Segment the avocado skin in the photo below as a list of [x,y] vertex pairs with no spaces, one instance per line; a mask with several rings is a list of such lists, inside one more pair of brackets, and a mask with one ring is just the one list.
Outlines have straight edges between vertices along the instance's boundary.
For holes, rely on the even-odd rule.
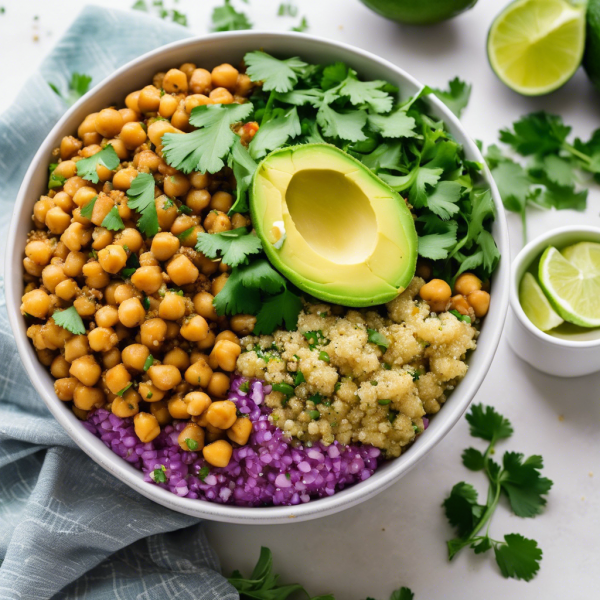
[[429,25],[450,19],[471,8],[476,4],[478,0],[360,0],[370,9],[388,19],[410,25]]

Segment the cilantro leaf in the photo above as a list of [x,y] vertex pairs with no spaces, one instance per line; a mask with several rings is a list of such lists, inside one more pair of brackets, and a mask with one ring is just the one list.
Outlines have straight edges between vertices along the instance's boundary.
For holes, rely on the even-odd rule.
[[256,169],[258,165],[251,157],[248,151],[241,142],[241,138],[238,138],[233,145],[232,150],[228,158],[228,166],[232,168],[236,183],[236,200],[230,209],[229,214],[237,212],[242,213],[248,211],[247,191],[249,188]]
[[543,466],[542,456],[532,456],[523,461],[523,454],[512,452],[506,452],[503,461],[503,471],[501,479],[501,486],[508,496],[513,512],[519,517],[533,517],[540,513],[546,504],[546,499],[542,497],[547,494],[554,483],[549,478],[541,477],[540,470]]
[[480,404],[474,404],[466,415],[466,419],[470,425],[470,434],[474,437],[481,438],[488,441],[506,439],[512,435],[513,431],[510,421],[495,411],[493,407]]
[[83,335],[86,331],[82,320],[75,307],[72,306],[64,310],[55,312],[52,317],[56,324],[57,325],[65,329],[75,335]]
[[404,109],[398,109],[386,115],[377,114],[368,116],[368,121],[370,128],[379,133],[385,138],[409,138],[418,136],[415,131],[416,123],[415,119],[407,114]]
[[245,13],[239,12],[231,5],[231,0],[225,0],[224,6],[215,7],[212,13],[212,24],[211,31],[216,32],[242,30],[251,29],[252,25]]
[[381,89],[386,87],[387,83],[383,80],[361,81],[358,79],[356,71],[349,69],[345,79],[339,86],[338,90],[339,96],[348,97],[351,104],[358,107],[367,107],[376,113],[387,113],[392,109],[393,99],[389,94]]
[[120,216],[119,211],[117,206],[113,206],[113,207],[105,217],[102,222],[101,226],[111,231],[119,231],[125,228],[124,224]]
[[227,280],[224,287],[214,298],[213,303],[219,316],[226,314],[256,314],[261,307],[260,291],[257,289],[244,287],[241,281],[240,272],[238,268],[234,268]]
[[317,122],[327,137],[339,138],[354,142],[368,139],[362,130],[367,122],[367,112],[354,110],[341,112],[334,110],[331,106],[324,104],[319,110],[317,114]]
[[535,154],[542,155],[559,151],[565,142],[571,130],[570,126],[565,126],[561,117],[541,111],[524,116],[518,121],[513,124],[513,129],[504,129],[500,131],[500,140],[509,145],[517,152],[524,156]]
[[280,60],[262,51],[255,51],[247,53],[244,57],[244,61],[247,67],[246,73],[253,82],[263,82],[262,89],[266,91],[272,91],[283,93],[291,91],[297,82],[299,76],[308,65],[297,57],[293,57],[285,60]]
[[382,169],[392,170],[397,169],[400,163],[402,152],[402,143],[399,141],[389,141],[379,144],[370,154],[361,154],[359,157],[363,164],[376,173]]
[[244,227],[216,234],[199,233],[196,245],[197,251],[212,259],[221,258],[224,263],[231,267],[236,267],[246,261],[249,255],[261,252],[262,246],[260,239],[255,235],[251,233]]
[[260,310],[257,315],[257,321],[253,333],[257,335],[263,335],[272,333],[274,329],[283,323],[288,330],[294,330],[297,326],[298,316],[302,308],[302,301],[298,296],[289,290],[285,289],[282,293],[271,297],[264,301]]
[[84,95],[88,92],[92,77],[88,75],[74,72],[71,77],[68,88],[68,93],[65,97],[54,83],[49,83],[49,85],[54,92],[70,106],[72,105]]
[[518,164],[509,159],[505,159],[496,166],[491,171],[506,209],[513,212],[522,213],[525,209],[530,193],[531,182],[524,169]]
[[301,126],[298,114],[297,109],[294,107],[287,111],[274,112],[274,116],[268,121],[260,127],[249,145],[249,150],[250,156],[254,159],[259,159],[266,155],[269,151],[280,147],[287,143],[288,139],[297,137],[301,132]]
[[485,507],[478,504],[478,496],[477,492],[473,486],[464,482],[460,482],[453,487],[450,494],[443,504],[446,516],[451,525],[456,528],[459,536],[460,537],[471,532],[482,515]]
[[497,563],[503,576],[530,581],[537,573],[539,569],[539,563],[542,557],[542,551],[538,546],[536,541],[528,539],[518,534],[510,534],[504,536],[505,543],[501,543],[494,546],[494,550]]
[[337,62],[324,68],[321,80],[321,87],[324,91],[335,87],[342,83],[347,77],[349,69],[343,62]]
[[98,196],[96,196],[86,204],[80,211],[80,215],[88,219],[91,219],[93,213],[93,209],[95,205]]
[[474,448],[468,448],[463,452],[462,456],[462,460],[465,467],[473,471],[481,471],[484,467],[484,457],[482,453],[478,450]]
[[309,104],[317,108],[324,102],[324,95],[322,91],[317,89],[300,89],[298,90],[293,90],[286,93],[275,93],[275,99],[282,103],[290,104],[296,106],[303,106]]
[[236,139],[236,135],[231,129],[232,124],[242,121],[252,113],[254,106],[250,103],[225,105],[221,104],[198,106],[193,109],[190,116],[190,123],[199,129],[191,133],[179,134],[168,133],[163,136],[163,152],[169,165],[185,173],[196,171],[204,173],[215,173],[221,170],[225,165],[224,160],[231,149]]
[[248,265],[238,268],[238,272],[242,285],[247,288],[256,288],[264,291],[270,294],[274,294],[280,291],[286,284],[285,280],[278,272],[274,270],[266,259],[261,258],[252,262]]
[[499,262],[501,256],[492,235],[486,230],[482,230],[477,239],[477,243],[481,249],[482,257],[482,264],[485,272],[488,276],[495,270]]
[[132,181],[129,190],[127,190],[128,201],[127,203],[129,208],[138,212],[141,216],[138,221],[137,226],[140,231],[148,237],[151,237],[157,234],[159,229],[158,219],[155,201],[155,182],[153,176],[147,173],[139,173]]
[[379,347],[382,352],[385,352],[389,346],[390,342],[389,342],[388,338],[378,331],[373,329],[367,329],[368,337],[368,342],[375,344]]
[[495,218],[495,208],[490,190],[475,190],[471,195],[471,203],[472,209],[470,219],[468,226],[467,243],[471,243],[476,241],[481,233],[484,229],[484,221]]
[[58,163],[53,163],[49,165],[49,174],[48,189],[54,189],[63,186],[67,178],[59,174],[55,173]]
[[461,184],[454,181],[442,181],[436,186],[431,194],[427,197],[426,202],[428,208],[435,214],[444,220],[448,220],[460,210],[457,204],[461,197]]
[[447,258],[451,249],[454,247],[457,241],[457,223],[452,221],[445,223],[446,229],[443,231],[418,236],[418,252],[420,256],[434,260],[438,260]]
[[95,154],[87,158],[80,160],[76,163],[77,169],[77,175],[93,183],[99,183],[99,177],[96,170],[98,165],[102,165],[110,170],[116,169],[119,165],[120,161],[112,145],[108,144],[107,146]]
[[471,86],[457,77],[449,82],[447,91],[435,88],[432,90],[435,95],[446,104],[455,115],[460,118],[463,110],[467,107],[470,98],[471,90]]
[[309,27],[307,19],[304,15],[301,19],[300,23],[296,26],[295,26],[290,29],[291,31],[300,32],[305,32]]
[[414,594],[408,587],[403,587],[394,591],[390,597],[390,600],[414,600]]

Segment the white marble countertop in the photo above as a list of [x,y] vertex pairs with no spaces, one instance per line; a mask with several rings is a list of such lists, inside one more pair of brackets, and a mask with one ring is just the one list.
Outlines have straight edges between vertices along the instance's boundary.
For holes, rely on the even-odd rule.
[[[235,567],[249,572],[263,544],[274,551],[276,571],[287,581],[301,581],[313,594],[334,592],[337,600],[358,600],[369,596],[386,600],[393,589],[403,584],[413,589],[417,600],[447,599],[482,600],[559,598],[586,599],[597,597],[600,520],[600,374],[572,380],[558,379],[535,371],[515,357],[503,339],[491,370],[475,401],[493,405],[514,423],[514,438],[499,447],[544,456],[545,474],[555,481],[546,512],[540,518],[524,520],[511,515],[502,501],[490,529],[495,538],[514,532],[536,539],[545,553],[539,575],[530,583],[502,579],[491,555],[481,557],[465,550],[449,565],[444,542],[451,534],[440,506],[452,485],[466,478],[485,494],[484,477],[466,470],[459,459],[463,449],[478,442],[469,437],[464,419],[411,473],[378,497],[340,514],[309,522],[278,526],[208,525],[208,532],[220,556],[226,573]],[[456,75],[474,84],[471,103],[462,120],[471,136],[491,143],[497,140],[497,131],[528,111],[543,109],[560,113],[578,136],[587,136],[600,125],[600,93],[594,91],[581,70],[565,88],[545,98],[531,99],[520,97],[503,86],[491,72],[484,49],[489,24],[505,1],[481,0],[473,10],[455,20],[429,29],[400,27],[373,14],[356,0],[296,0],[300,15],[306,15],[313,34],[354,44],[397,63],[424,83],[440,87]],[[0,15],[0,53],[4,83],[0,100],[0,112],[8,108],[14,96],[87,0],[1,0],[6,12]],[[600,188],[590,190],[587,213],[534,211],[529,216],[530,237],[559,225],[581,223],[600,225]],[[250,6],[234,0],[233,4],[244,9],[260,28],[288,29],[299,20],[275,16],[280,0],[250,0]],[[189,16],[190,29],[198,34],[207,32],[210,12],[220,0],[180,0],[175,6]],[[521,245],[520,223],[514,215],[509,215],[513,257]],[[97,0],[98,4],[114,7],[128,7],[134,0]]]

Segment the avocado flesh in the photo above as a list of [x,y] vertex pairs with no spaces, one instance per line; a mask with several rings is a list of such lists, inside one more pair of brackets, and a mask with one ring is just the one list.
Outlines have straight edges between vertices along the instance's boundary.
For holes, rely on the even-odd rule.
[[[335,147],[324,144],[307,144],[274,151],[261,162],[254,177],[251,194],[251,210],[254,226],[271,263],[296,286],[319,299],[348,306],[362,307],[384,303],[394,298],[405,289],[414,275],[417,255],[417,239],[413,218],[403,199],[357,160]],[[286,236],[280,248],[275,247],[281,236],[281,222]]]

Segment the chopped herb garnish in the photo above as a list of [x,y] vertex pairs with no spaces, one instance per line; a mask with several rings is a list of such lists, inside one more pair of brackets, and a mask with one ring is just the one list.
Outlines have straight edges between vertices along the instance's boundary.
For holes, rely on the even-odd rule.
[[291,479],[291,475],[290,473],[286,473],[285,476],[289,481]]
[[151,399],[153,397],[153,393],[152,392],[148,392],[146,396],[147,399]]
[[121,276],[123,279],[127,279],[131,277],[140,266],[139,259],[137,255],[132,253],[128,258],[126,262],[125,268],[121,269]]
[[400,412],[392,409],[389,409],[388,418],[389,422],[393,424],[395,421],[399,413]]
[[463,315],[457,310],[452,310],[448,311],[452,314],[460,321],[462,321],[469,324],[471,323],[471,318],[467,315]]
[[105,228],[110,231],[119,231],[125,228],[124,224],[120,216],[119,211],[117,206],[113,206],[113,207],[106,216],[103,220],[101,226]]
[[391,370],[391,365],[390,365],[387,363],[382,363],[381,366],[384,370]]
[[296,26],[291,28],[291,31],[300,32],[305,32],[309,27],[308,22],[305,16],[304,15],[301,19],[300,23]]
[[242,392],[246,393],[249,391],[250,387],[250,383],[249,381],[245,381],[240,384],[239,389]]
[[391,399],[379,399],[377,403],[383,406],[388,405],[391,403]]
[[316,346],[323,343],[325,339],[323,334],[321,330],[316,331],[312,331],[304,332],[303,334],[309,345],[309,350],[315,350]]
[[49,166],[49,176],[48,189],[54,189],[63,186],[66,180],[65,176],[55,173],[58,163],[51,163]]
[[371,329],[367,329],[368,337],[368,342],[376,344],[383,353],[389,346],[389,340],[382,334],[376,330]]
[[286,396],[290,397],[294,395],[294,387],[286,383],[273,383],[272,386],[272,390],[282,393]]
[[150,354],[145,361],[143,368],[143,369],[145,372],[153,365],[154,361],[154,357]]
[[328,363],[330,362],[330,358],[328,353],[324,351],[320,351],[319,354],[319,360],[321,360]]
[[91,258],[96,259],[98,258],[98,254],[96,250],[93,249],[89,252],[88,256]]
[[176,236],[181,240],[185,240],[194,231],[194,226],[191,227],[185,230]]
[[157,483],[166,483],[167,480],[164,468],[163,466],[162,468],[154,469],[151,474],[151,478]]
[[184,214],[189,215],[193,213],[193,210],[188,206],[184,204],[183,204],[179,206],[178,209],[179,212]]
[[319,420],[320,418],[320,412],[317,410],[309,410],[308,413],[311,419],[315,420]]
[[296,373],[294,381],[294,385],[297,386],[306,381],[304,375],[299,369]]
[[322,403],[323,397],[320,393],[317,393],[309,397],[309,401],[311,401],[316,405]]
[[190,451],[194,451],[197,450],[199,445],[197,441],[190,438],[185,438],[185,442],[187,446]]
[[65,329],[75,335],[83,335],[86,331],[82,320],[75,307],[73,305],[65,310],[54,312],[52,317],[57,325]]
[[372,386],[376,386],[378,385],[378,381],[374,380],[373,380],[370,382]]
[[132,387],[133,383],[134,382],[129,382],[124,388],[119,391],[118,391],[116,395],[120,397],[124,397],[123,396],[128,389]]
[[334,386],[334,391],[338,392],[341,387],[341,382],[338,381]]
[[419,370],[413,370],[411,374],[413,381],[415,381],[415,382],[419,380],[421,373]]
[[93,209],[97,200],[98,196],[95,196],[93,199],[88,202],[85,206],[80,209],[80,213],[82,217],[84,217],[88,219],[91,219],[93,213]]
[[149,310],[150,308],[150,300],[148,296],[144,296],[143,301],[142,299],[142,304],[145,310]]

